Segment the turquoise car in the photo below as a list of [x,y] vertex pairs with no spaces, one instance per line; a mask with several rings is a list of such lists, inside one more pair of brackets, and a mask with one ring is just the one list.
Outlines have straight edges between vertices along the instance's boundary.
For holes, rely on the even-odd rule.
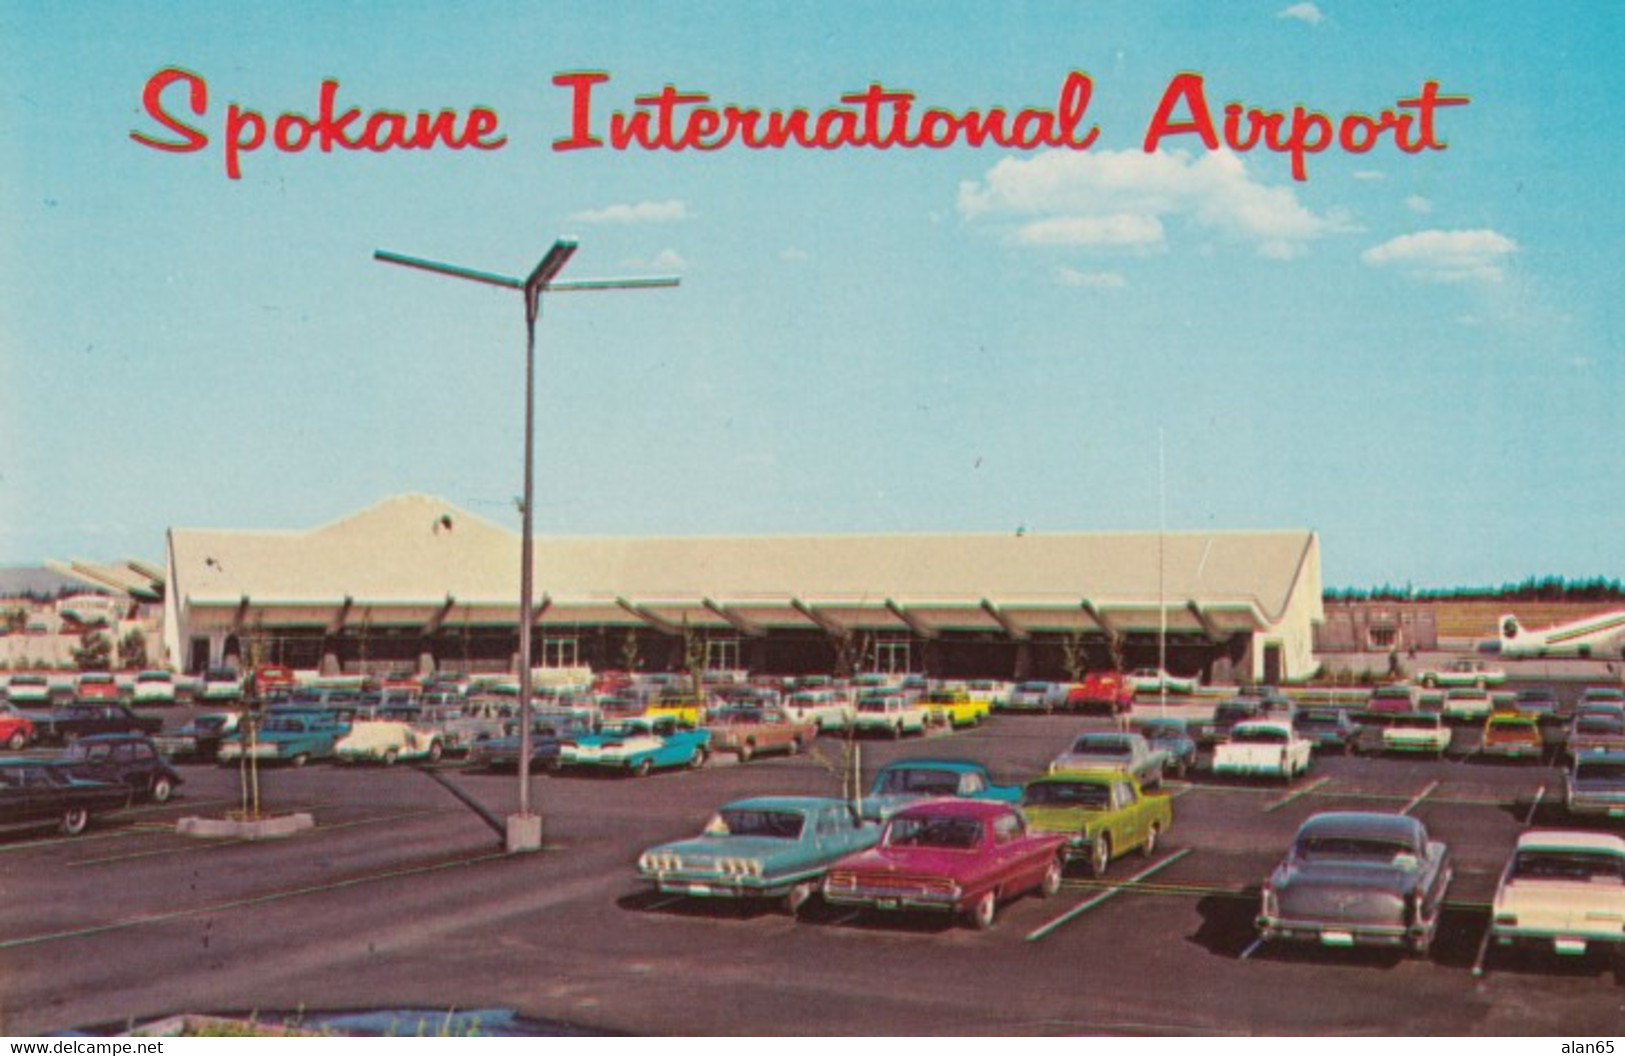
[[973,760],[913,758],[893,761],[882,768],[877,775],[869,795],[861,801],[860,810],[864,818],[883,821],[910,804],[926,798],[949,797],[997,801],[1014,804],[1020,802],[1022,791],[1020,786],[995,784],[984,764]]
[[222,765],[235,764],[247,753],[265,762],[281,762],[298,768],[311,761],[335,759],[337,741],[350,731],[350,723],[329,710],[308,708],[270,708],[261,721],[251,749],[247,745],[246,732],[241,729],[220,743],[216,761]]
[[704,766],[710,755],[710,731],[682,725],[674,716],[629,718],[605,723],[597,732],[568,739],[560,744],[558,764],[562,767],[585,767],[604,768],[645,777],[655,768],[686,767],[697,769]]
[[795,914],[817,888],[829,866],[844,855],[869,848],[878,842],[881,827],[858,818],[848,801],[809,796],[770,796],[739,800],[723,806],[696,838],[658,845],[645,851],[638,860],[639,879],[664,893],[732,899],[779,899],[787,912]]

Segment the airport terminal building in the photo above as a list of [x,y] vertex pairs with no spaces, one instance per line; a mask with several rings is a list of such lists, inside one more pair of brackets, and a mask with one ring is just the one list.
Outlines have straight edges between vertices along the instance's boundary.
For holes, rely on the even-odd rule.
[[[915,672],[936,678],[1061,679],[1080,657],[1085,668],[1155,666],[1164,650],[1169,670],[1213,682],[1291,680],[1313,674],[1315,629],[1324,619],[1318,536],[1307,530],[1284,531],[949,534],[635,538],[537,537],[534,548],[534,658],[537,666],[654,671],[679,670],[701,657],[707,669],[786,675],[862,671]],[[332,674],[395,670],[512,671],[518,654],[520,535],[427,495],[402,495],[310,531],[172,529],[168,532],[164,590],[164,637],[171,664],[186,672],[251,657]]]

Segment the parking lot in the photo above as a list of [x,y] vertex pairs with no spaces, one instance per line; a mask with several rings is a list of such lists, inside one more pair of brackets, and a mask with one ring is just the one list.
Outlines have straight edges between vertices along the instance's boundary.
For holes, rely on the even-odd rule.
[[[368,1008],[506,1008],[592,1030],[645,1033],[832,1034],[1615,1034],[1621,1019],[1625,978],[1604,951],[1581,958],[1499,957],[1482,978],[1471,973],[1499,873],[1525,824],[1565,825],[1557,766],[1413,757],[1326,757],[1293,783],[1217,781],[1202,770],[1169,785],[1176,822],[1153,858],[1122,858],[1101,882],[1076,865],[1054,899],[1024,898],[1005,907],[988,933],[946,919],[859,913],[813,903],[797,921],[770,905],[715,904],[652,894],[635,882],[632,864],[645,846],[697,832],[720,803],[761,792],[839,794],[839,744],[825,740],[811,753],[633,779],[565,774],[536,777],[534,797],[546,819],[542,853],[505,857],[492,831],[436,784],[408,767],[265,770],[262,779],[268,807],[312,812],[318,827],[284,841],[205,841],[175,835],[177,818],[232,810],[241,795],[236,770],[187,765],[177,798],[100,821],[82,838],[12,836],[0,845],[0,963],[5,969],[0,1032],[30,1034],[148,1019],[176,1011],[255,1012]],[[1452,847],[1457,868],[1439,938],[1428,961],[1382,952],[1257,945],[1253,925],[1259,886],[1305,817],[1330,808],[1412,813]],[[986,761],[999,781],[1034,777],[1079,729],[1110,722],[1074,716],[1000,715],[979,729],[921,739],[863,742],[864,774],[899,756],[964,756]],[[516,804],[514,777],[457,772],[451,779],[500,815]]]

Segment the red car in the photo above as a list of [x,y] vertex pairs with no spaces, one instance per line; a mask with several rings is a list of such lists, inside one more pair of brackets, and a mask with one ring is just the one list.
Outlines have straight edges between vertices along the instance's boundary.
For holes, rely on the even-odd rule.
[[26,747],[35,737],[33,723],[9,704],[0,704],[0,744],[10,751],[19,751]]
[[1069,689],[1066,701],[1066,708],[1076,711],[1106,711],[1115,715],[1129,710],[1133,704],[1135,692],[1133,682],[1122,671],[1088,673],[1083,682]]
[[927,800],[893,814],[876,847],[840,859],[827,871],[822,892],[829,903],[897,911],[923,910],[965,915],[978,930],[992,928],[999,903],[1033,890],[1046,898],[1060,890],[1067,834],[1031,832],[1021,811],[1010,803],[955,798]]
[[105,672],[87,672],[78,677],[75,688],[75,698],[80,701],[115,701],[119,699],[119,691],[113,675]]

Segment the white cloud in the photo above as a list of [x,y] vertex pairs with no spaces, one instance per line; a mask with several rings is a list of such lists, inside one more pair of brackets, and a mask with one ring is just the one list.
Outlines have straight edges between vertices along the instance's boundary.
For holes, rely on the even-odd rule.
[[1116,272],[1084,272],[1070,267],[1062,266],[1056,270],[1057,281],[1062,285],[1079,288],[1102,289],[1117,289],[1126,287],[1127,283],[1123,276]]
[[1425,215],[1431,213],[1433,206],[1430,200],[1420,195],[1413,195],[1405,198],[1405,205],[1412,211],[1418,214]]
[[1518,247],[1514,241],[1494,231],[1480,229],[1461,231],[1430,230],[1397,237],[1365,251],[1360,259],[1373,266],[1397,268],[1418,280],[1449,283],[1475,281],[1499,282],[1504,278],[1503,264]]
[[1320,25],[1324,20],[1324,16],[1316,4],[1309,2],[1294,3],[1276,14],[1278,18],[1299,20],[1311,25]]
[[1291,187],[1269,187],[1251,179],[1240,156],[1225,149],[1193,157],[1184,151],[1124,151],[1056,151],[998,162],[982,181],[966,181],[959,187],[957,207],[967,220],[1018,221],[1014,241],[1027,245],[1100,246],[1143,250],[1162,247],[1170,238],[1165,222],[1178,218],[1198,228],[1250,242],[1266,257],[1287,258],[1299,255],[1312,239],[1349,228],[1339,217],[1320,217],[1302,205]]
[[633,204],[617,204],[600,209],[582,211],[570,214],[569,221],[592,224],[599,223],[661,223],[685,220],[689,217],[684,203],[676,199],[662,202],[641,202]]

